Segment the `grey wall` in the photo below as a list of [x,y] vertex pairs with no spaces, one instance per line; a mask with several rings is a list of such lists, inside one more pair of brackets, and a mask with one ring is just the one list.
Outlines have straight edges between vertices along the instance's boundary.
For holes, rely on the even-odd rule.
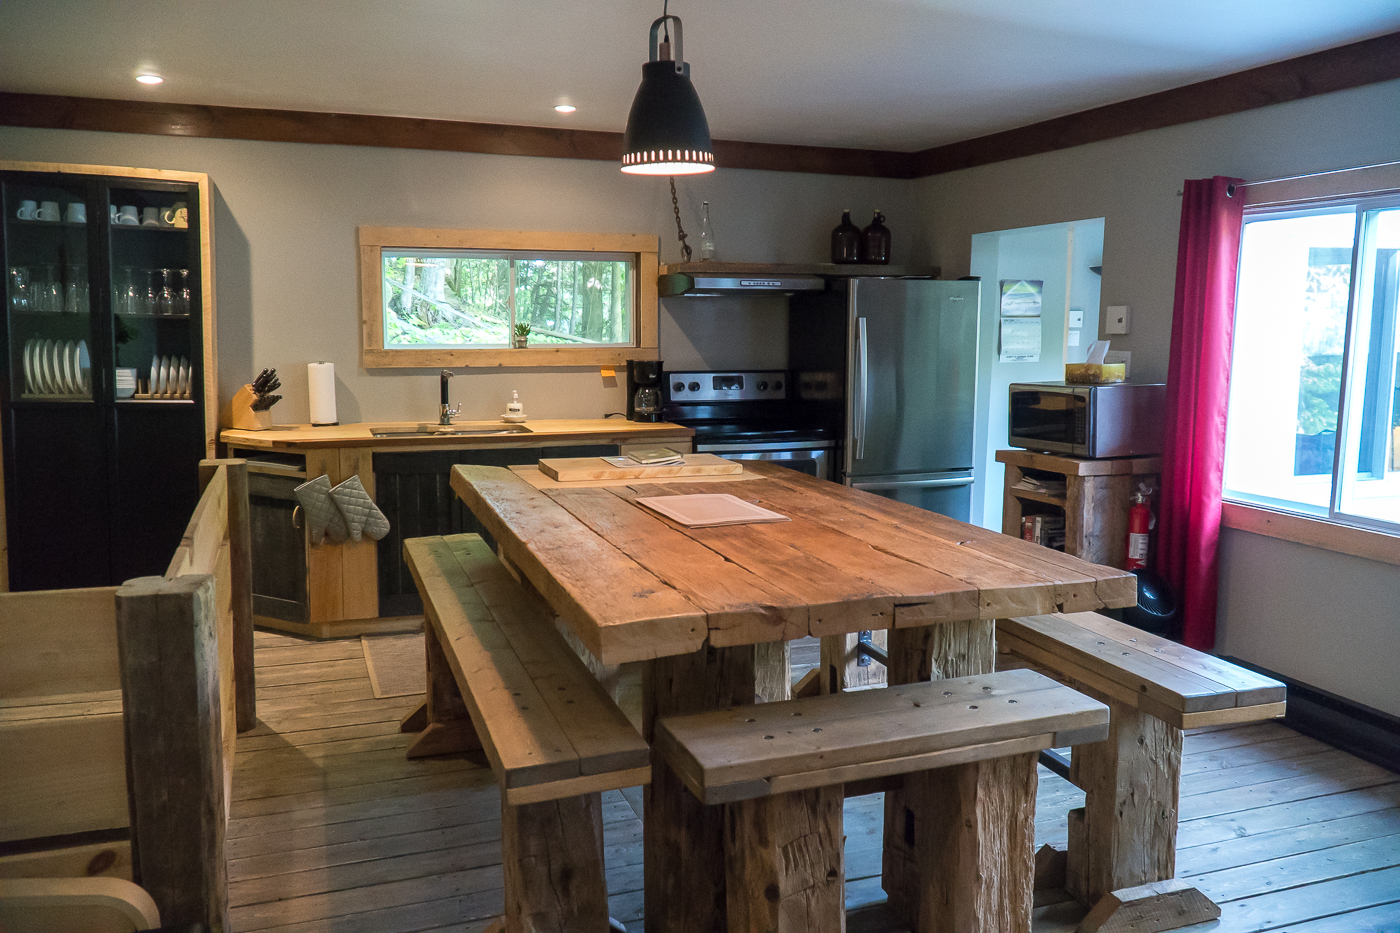
[[[1133,334],[1114,338],[1114,346],[1132,351],[1134,381],[1162,381],[1166,377],[1182,180],[1219,174],[1259,179],[1393,160],[1400,151],[1400,80],[916,181],[915,198],[924,208],[923,240],[946,276],[964,275],[970,265],[973,234],[1102,216],[1106,219],[1101,303],[1133,307]],[[1240,532],[1224,532],[1217,648],[1395,714],[1400,710],[1400,568]]]
[[[423,419],[436,416],[438,397],[436,370],[366,370],[359,368],[356,227],[362,225],[657,233],[663,262],[680,258],[666,179],[627,177],[612,163],[365,148],[0,128],[0,159],[133,166],[207,172],[214,185],[220,393],[223,403],[262,367],[278,368],[285,398],[273,412],[278,423],[307,421],[306,363],[323,359],[336,364],[340,421]],[[683,217],[692,240],[698,235],[700,200],[710,200],[718,258],[754,261],[808,261],[828,255],[830,232],[847,206],[860,218],[884,208],[894,230],[895,262],[913,259],[915,208],[908,200],[909,182],[784,173],[731,170],[678,181]],[[786,311],[760,301],[751,315],[668,300],[661,310],[662,351],[690,367],[776,366],[786,364]],[[452,381],[453,400],[462,403],[464,419],[492,419],[501,413],[515,388],[532,417],[598,417],[624,408],[623,388],[607,388],[596,369],[470,372]]]

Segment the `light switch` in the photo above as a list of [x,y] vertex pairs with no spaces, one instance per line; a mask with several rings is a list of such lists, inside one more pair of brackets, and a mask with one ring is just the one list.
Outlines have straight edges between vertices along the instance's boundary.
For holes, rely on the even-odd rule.
[[1070,308],[1068,327],[1072,329],[1075,328],[1082,328],[1084,325],[1084,311],[1079,308]]
[[1104,334],[1128,334],[1130,330],[1130,306],[1108,306],[1105,311]]
[[1068,346],[1072,347],[1076,347],[1080,346],[1081,335],[1081,331],[1077,329],[1071,329],[1068,333]]

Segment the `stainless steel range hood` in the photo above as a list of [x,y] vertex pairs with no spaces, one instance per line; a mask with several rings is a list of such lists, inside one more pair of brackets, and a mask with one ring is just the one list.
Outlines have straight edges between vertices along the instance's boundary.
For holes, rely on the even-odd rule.
[[825,291],[830,280],[859,276],[937,278],[939,267],[876,265],[838,265],[827,263],[746,263],[715,261],[661,264],[658,280],[658,297],[695,296],[785,295]]
[[824,278],[814,275],[783,275],[676,274],[660,276],[659,293],[661,297],[688,296],[781,295],[825,290],[827,284]]

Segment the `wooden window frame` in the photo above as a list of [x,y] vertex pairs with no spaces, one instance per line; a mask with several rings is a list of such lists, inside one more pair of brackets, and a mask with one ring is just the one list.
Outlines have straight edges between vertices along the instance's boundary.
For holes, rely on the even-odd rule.
[[1400,536],[1344,524],[1329,519],[1258,507],[1254,505],[1226,500],[1222,503],[1221,523],[1224,527],[1363,558],[1400,567]]
[[[432,368],[505,367],[518,368],[620,366],[630,359],[659,359],[657,282],[659,241],[656,235],[446,229],[362,226],[358,227],[361,316],[361,365],[365,368]],[[635,256],[636,302],[634,309],[637,344],[630,346],[574,346],[542,345],[523,348],[464,348],[384,349],[382,250],[386,249],[462,249],[515,251],[625,253]]]

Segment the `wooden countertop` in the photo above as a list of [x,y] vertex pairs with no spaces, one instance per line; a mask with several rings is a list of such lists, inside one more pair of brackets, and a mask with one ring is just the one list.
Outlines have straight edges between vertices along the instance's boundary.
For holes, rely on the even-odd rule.
[[[307,424],[279,425],[264,431],[225,429],[219,436],[223,442],[234,447],[270,450],[371,447],[381,449],[445,449],[537,446],[555,444],[629,444],[693,437],[693,429],[670,423],[638,423],[617,419],[541,419],[525,422],[529,432],[476,435],[438,435],[428,434],[394,437],[375,437],[372,432],[384,430],[411,431],[425,422],[371,422],[322,427]],[[511,427],[499,421],[486,422],[455,422],[455,428],[484,429]]]

